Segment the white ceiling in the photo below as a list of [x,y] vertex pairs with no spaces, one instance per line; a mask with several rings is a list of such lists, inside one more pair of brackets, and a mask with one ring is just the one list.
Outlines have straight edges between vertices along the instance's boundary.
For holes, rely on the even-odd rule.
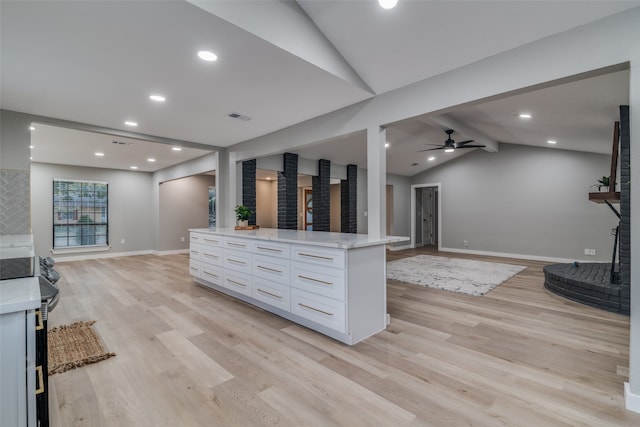
[[[138,121],[136,132],[224,148],[271,132],[504,51],[640,5],[640,1],[463,1],[445,2],[400,0],[395,10],[383,11],[375,1],[199,1],[51,1],[0,1],[0,108],[127,131],[124,120]],[[387,162],[391,173],[413,175],[429,165],[409,166],[420,158],[415,152],[427,143],[441,143],[447,136],[442,132],[451,122],[461,124],[453,138],[540,145],[552,134],[559,140],[557,147],[606,153],[610,147],[610,131],[618,104],[628,102],[628,79],[623,72],[583,81],[447,111],[447,116],[420,117],[388,126],[390,147]],[[364,166],[362,135],[345,137],[326,152],[341,159]],[[195,56],[203,47],[217,52],[218,62],[204,63]],[[525,125],[513,116],[521,107],[532,111],[534,118]],[[156,91],[168,97],[164,104],[154,104],[146,97]],[[244,122],[226,117],[231,111],[247,115],[254,119]],[[310,158],[320,145],[298,153]],[[60,139],[58,152],[72,151]],[[153,147],[161,151],[168,147],[156,143]]]

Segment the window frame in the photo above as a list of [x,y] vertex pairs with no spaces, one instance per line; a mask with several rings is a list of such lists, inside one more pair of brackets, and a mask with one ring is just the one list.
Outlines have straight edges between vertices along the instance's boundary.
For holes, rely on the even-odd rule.
[[[84,248],[88,249],[105,248],[109,247],[109,182],[100,181],[54,178],[52,184],[52,250],[60,250]],[[61,240],[67,240],[64,245]]]

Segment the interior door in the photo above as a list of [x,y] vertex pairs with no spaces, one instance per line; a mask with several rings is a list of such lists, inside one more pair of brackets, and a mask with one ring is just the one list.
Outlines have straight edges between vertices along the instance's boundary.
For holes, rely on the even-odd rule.
[[415,196],[416,202],[415,206],[416,210],[415,221],[415,247],[424,246],[423,237],[423,193],[422,188],[416,188],[415,191],[416,191]]
[[436,215],[435,212],[435,192],[433,187],[422,188],[423,192],[423,204],[422,202],[423,210],[423,216],[422,239],[423,245],[433,245],[435,242],[434,235],[435,237],[435,224],[434,219]]

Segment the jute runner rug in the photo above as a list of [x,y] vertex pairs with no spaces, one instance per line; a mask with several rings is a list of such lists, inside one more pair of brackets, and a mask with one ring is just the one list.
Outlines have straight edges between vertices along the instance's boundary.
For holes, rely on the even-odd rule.
[[53,328],[48,331],[48,371],[49,375],[60,373],[88,364],[95,363],[109,358],[115,356],[116,353],[106,352],[100,338],[92,327],[95,321],[81,321],[69,325],[65,325]]

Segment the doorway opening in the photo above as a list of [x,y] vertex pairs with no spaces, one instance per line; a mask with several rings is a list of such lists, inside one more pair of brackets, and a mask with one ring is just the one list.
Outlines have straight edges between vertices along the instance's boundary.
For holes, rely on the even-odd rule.
[[412,185],[411,198],[411,247],[415,248],[423,246],[435,246],[440,250],[441,238],[441,225],[440,216],[441,208],[440,197],[441,193],[440,184],[420,184],[418,185]]

